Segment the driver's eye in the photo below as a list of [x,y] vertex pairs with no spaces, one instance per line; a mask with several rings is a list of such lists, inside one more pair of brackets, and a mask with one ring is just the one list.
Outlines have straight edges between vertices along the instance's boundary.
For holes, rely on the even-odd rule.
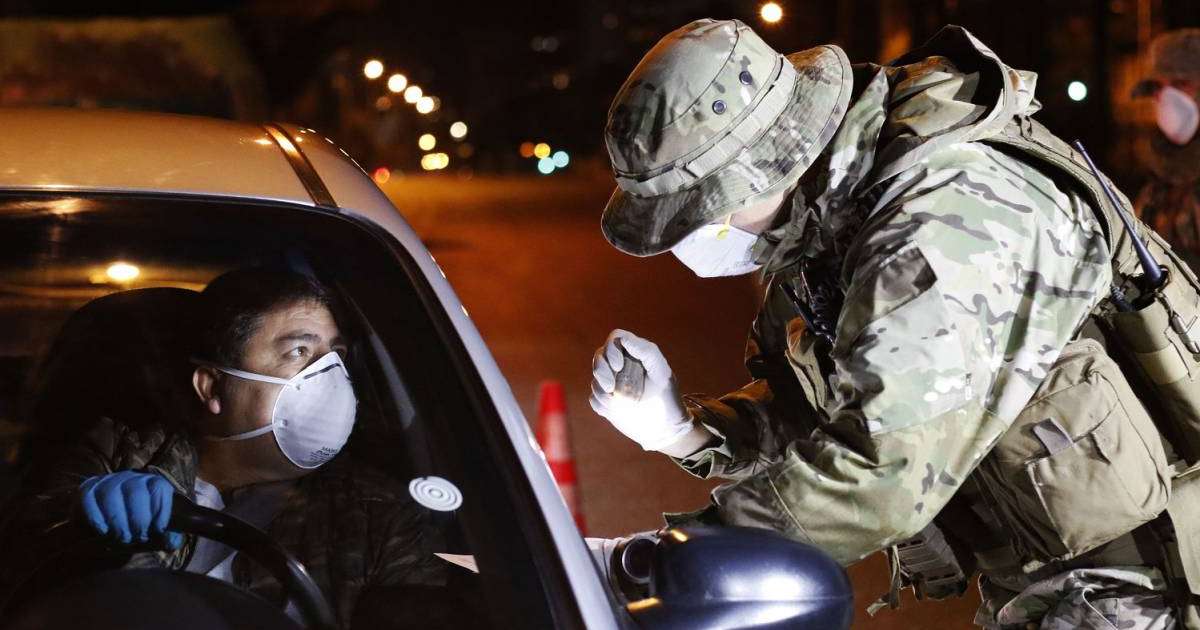
[[286,355],[289,358],[298,359],[307,357],[309,354],[308,348],[303,346],[299,346],[289,351]]

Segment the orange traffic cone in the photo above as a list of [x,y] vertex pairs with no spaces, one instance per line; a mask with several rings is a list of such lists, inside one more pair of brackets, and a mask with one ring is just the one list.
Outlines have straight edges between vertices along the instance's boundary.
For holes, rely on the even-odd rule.
[[536,435],[561,494],[572,514],[581,533],[586,532],[584,519],[580,507],[580,498],[577,486],[576,470],[570,444],[569,430],[565,419],[565,397],[562,385],[556,381],[543,381],[540,386]]

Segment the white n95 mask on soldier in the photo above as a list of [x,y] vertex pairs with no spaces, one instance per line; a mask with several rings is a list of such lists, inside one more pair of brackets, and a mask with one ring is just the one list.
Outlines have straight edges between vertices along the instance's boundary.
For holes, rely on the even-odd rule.
[[1188,144],[1195,135],[1200,125],[1200,109],[1194,99],[1185,92],[1171,86],[1166,86],[1161,88],[1156,101],[1156,122],[1163,135],[1174,144],[1181,146]]
[[217,441],[235,441],[249,439],[272,431],[281,451],[296,466],[306,469],[317,468],[335,456],[345,444],[354,426],[357,407],[357,401],[347,370],[337,352],[329,352],[309,365],[290,379],[285,379],[204,363],[212,368],[238,378],[282,385],[273,407],[270,425],[235,435],[220,437],[206,436],[206,439]]
[[744,231],[725,222],[705,225],[690,234],[671,249],[672,254],[699,277],[706,278],[743,275],[754,271],[762,266],[753,259],[752,248],[758,239],[757,235]]

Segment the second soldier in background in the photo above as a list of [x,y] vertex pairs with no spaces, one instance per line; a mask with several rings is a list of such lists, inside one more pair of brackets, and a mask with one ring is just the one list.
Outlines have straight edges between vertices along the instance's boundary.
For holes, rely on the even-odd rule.
[[1200,126],[1200,107],[1196,104],[1200,95],[1200,29],[1184,29],[1165,33],[1152,42],[1150,50],[1150,76],[1135,88],[1134,95],[1153,98],[1155,125],[1145,131],[1139,147],[1141,156],[1150,169],[1150,178],[1134,201],[1141,218],[1186,254],[1193,267],[1200,261],[1200,141],[1195,140]]

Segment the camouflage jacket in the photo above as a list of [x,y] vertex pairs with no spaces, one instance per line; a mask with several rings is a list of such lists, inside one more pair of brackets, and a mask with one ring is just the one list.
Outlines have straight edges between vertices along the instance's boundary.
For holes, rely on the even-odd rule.
[[[297,482],[267,529],[269,535],[297,557],[326,594],[342,627],[350,628],[358,603],[374,593],[393,602],[403,601],[406,586],[418,591],[445,583],[445,568],[434,555],[439,539],[430,526],[428,512],[411,501],[404,487],[378,471],[354,464],[343,456]],[[108,568],[162,567],[180,569],[186,567],[195,548],[195,537],[187,536],[184,546],[175,552],[107,545],[77,523],[78,486],[84,478],[125,469],[162,473],[183,494],[193,500],[197,453],[189,437],[156,427],[138,432],[104,417],[76,442],[57,446],[56,457],[38,457],[18,496],[7,505],[0,526],[0,603],[12,596],[14,589],[50,564],[60,565],[48,575],[38,575],[39,584],[50,586],[78,572]],[[263,568],[241,553],[233,559],[233,582],[273,601],[283,602],[281,585]],[[60,549],[69,544],[73,553],[60,556]]]
[[[819,546],[847,564],[917,533],[943,508],[1029,400],[1057,356],[1105,294],[1111,279],[1109,246],[1087,202],[1026,161],[983,142],[1017,117],[1035,113],[1034,74],[1010,69],[965,30],[950,28],[891,67],[855,66],[855,98],[829,148],[795,194],[790,223],[766,235],[776,243],[765,300],[750,337],[748,366],[757,380],[723,398],[689,397],[694,416],[723,440],[677,463],[695,474],[734,480],[716,490],[705,516],[730,524],[769,527]],[[845,296],[831,347],[807,330],[787,290],[802,291],[801,268],[832,263],[831,278]]]

